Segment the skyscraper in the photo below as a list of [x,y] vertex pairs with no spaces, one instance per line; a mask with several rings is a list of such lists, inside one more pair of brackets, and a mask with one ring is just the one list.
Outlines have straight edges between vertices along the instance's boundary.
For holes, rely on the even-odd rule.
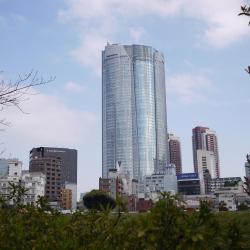
[[168,162],[168,155],[166,109],[165,82],[164,63],[164,57],[160,52],[149,46],[137,45],[123,45],[115,44],[111,45],[107,44],[102,54],[102,155],[102,177],[106,178],[109,170],[119,165],[122,172],[128,174],[131,179],[143,180],[143,176],[151,174],[155,171],[163,169]]
[[214,157],[215,161],[215,168],[213,168],[213,173],[209,173],[213,175],[213,178],[219,178],[220,176],[220,169],[219,158],[218,145],[216,133],[217,132],[213,131],[206,127],[196,126],[192,131],[193,154],[194,167],[194,171],[198,174],[198,150],[213,152]]
[[176,167],[176,173],[178,174],[182,173],[182,166],[181,151],[181,147],[180,138],[176,136],[173,134],[168,134],[169,152],[170,163],[175,165]]

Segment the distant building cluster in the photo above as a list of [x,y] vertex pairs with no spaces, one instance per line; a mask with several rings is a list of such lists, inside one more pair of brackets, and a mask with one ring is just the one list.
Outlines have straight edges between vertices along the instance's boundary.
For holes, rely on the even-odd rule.
[[[22,162],[17,159],[0,159],[0,194],[8,200],[10,196],[11,188],[10,183],[20,185],[26,189],[22,203],[25,204],[33,204],[35,205],[39,198],[45,196],[48,200],[51,206],[58,209],[75,210],[77,203],[77,151],[73,149],[40,147],[41,148],[33,148],[30,152],[29,170],[22,170]],[[12,205],[13,201],[10,199],[8,204]]]
[[[182,195],[188,209],[194,209],[198,207],[200,199],[208,200],[216,208],[224,206],[229,210],[236,210],[239,204],[250,202],[249,198],[243,188],[243,180],[239,177],[231,177],[221,178],[218,139],[216,133],[208,127],[198,126],[192,129],[193,169],[191,173],[183,173],[183,166],[181,148],[181,139],[173,133],[168,133],[167,123],[165,76],[165,62],[163,54],[159,51],[149,46],[135,45],[107,44],[102,54],[102,175],[99,179],[99,189],[105,192],[115,199],[119,196],[126,201],[129,211],[146,211],[151,208],[158,199],[166,192]],[[17,159],[0,159],[0,196],[9,197],[11,188],[9,183],[18,183],[27,189],[23,202],[25,204],[33,204],[37,202],[40,196],[45,196],[53,207],[64,210],[75,210],[77,206],[77,150],[65,148],[40,147],[31,149],[29,157],[29,170],[22,170],[22,163]],[[246,177],[250,181],[250,156],[245,165]],[[83,207],[82,200],[85,194],[81,194],[78,207]]]
[[[240,196],[244,197],[241,177],[220,178],[220,166],[218,141],[216,132],[207,127],[199,126],[192,129],[192,137],[194,173],[183,173],[181,150],[181,141],[179,137],[167,131],[164,58],[161,52],[149,46],[135,45],[107,44],[102,54],[102,115],[103,119],[102,130],[102,176],[99,180],[99,188],[114,197],[121,196],[128,196],[134,203],[133,209],[150,207],[160,197],[163,192],[179,193],[185,197],[191,197],[189,201],[195,203],[202,197],[210,197],[216,204],[225,201],[229,210],[235,210],[235,205]],[[249,175],[249,169],[246,165],[246,175]]]

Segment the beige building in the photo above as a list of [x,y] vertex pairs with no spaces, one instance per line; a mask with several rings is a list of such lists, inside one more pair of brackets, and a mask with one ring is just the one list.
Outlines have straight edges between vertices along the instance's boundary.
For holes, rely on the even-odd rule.
[[72,208],[72,190],[70,189],[65,188],[61,188],[61,208],[64,210],[71,210]]

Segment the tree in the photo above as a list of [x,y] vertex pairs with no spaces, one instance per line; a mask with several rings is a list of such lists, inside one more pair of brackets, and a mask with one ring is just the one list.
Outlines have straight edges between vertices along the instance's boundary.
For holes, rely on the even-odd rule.
[[[250,195],[250,177],[244,177],[244,187],[243,185],[244,190],[248,195],[249,197]],[[245,168],[250,168],[250,156],[248,153],[246,156],[247,162],[245,166],[247,167]]]
[[[250,6],[244,5],[246,6],[241,6],[241,12],[237,15],[241,16],[242,15],[250,17]],[[245,69],[248,74],[250,74],[250,66],[249,66]],[[248,24],[250,25],[250,20]]]
[[[19,74],[17,80],[13,82],[11,81],[8,82],[4,80],[0,80],[0,111],[2,111],[7,108],[13,106],[17,108],[22,112],[24,112],[21,107],[20,105],[23,101],[27,100],[27,96],[31,95],[31,89],[36,86],[43,85],[52,81],[55,80],[55,77],[49,77],[48,79],[44,79],[43,77],[38,75],[38,71],[31,70],[29,73],[25,74]],[[9,124],[4,118],[0,118],[0,124],[5,125],[3,126],[8,126]]]
[[247,204],[245,203],[240,203],[242,204],[238,205],[238,210],[241,211],[249,210],[249,208]]
[[[17,108],[22,112],[24,113],[24,112],[21,107],[21,103],[26,100],[28,96],[32,94],[31,89],[36,86],[43,85],[52,81],[55,80],[55,77],[50,77],[47,79],[45,79],[41,76],[39,76],[38,71],[31,70],[29,73],[23,74],[19,74],[17,80],[13,82],[11,81],[8,82],[0,79],[0,111],[2,111],[9,107],[13,106]],[[5,118],[1,117],[0,118],[0,124],[4,127],[9,126],[10,124]],[[0,156],[4,151],[5,150],[0,150]],[[2,71],[0,71],[1,75]],[[0,131],[2,130],[4,129],[0,129]],[[1,142],[0,145],[2,144]]]
[[106,193],[102,191],[98,190],[92,190],[92,191],[86,194],[83,198],[83,202],[85,206],[89,209],[100,210],[103,208],[105,209],[110,208],[114,209],[116,205],[116,201]]
[[228,211],[228,209],[225,202],[223,201],[222,200],[219,204],[219,211]]
[[24,198],[25,197],[28,190],[20,182],[17,184],[10,182],[9,183],[9,187],[10,193],[8,197],[8,201],[12,201],[14,206],[14,207],[18,207],[18,206],[22,205]]

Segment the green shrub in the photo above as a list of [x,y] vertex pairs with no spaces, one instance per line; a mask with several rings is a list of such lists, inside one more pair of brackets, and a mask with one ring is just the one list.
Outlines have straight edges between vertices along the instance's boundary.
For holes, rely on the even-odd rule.
[[43,211],[42,207],[30,206],[8,209],[3,206],[0,210],[0,249],[21,249],[55,249],[91,249],[124,250],[128,249],[139,250],[144,249],[155,250],[168,249],[172,250],[179,249],[183,250],[218,249],[249,249],[250,243],[250,213],[246,212],[222,212],[215,213],[211,211],[209,204],[205,202],[201,202],[199,211],[189,212],[185,212],[178,197],[164,194],[161,200],[157,202],[151,212],[142,214],[134,214],[115,212],[108,208],[100,211],[90,210],[83,213],[77,212],[72,215],[63,215],[53,211],[49,213]]
[[83,198],[83,202],[85,206],[89,209],[93,209],[98,210],[110,208],[112,209],[115,208],[116,204],[116,201],[106,193],[102,191],[98,190],[92,190],[92,191],[86,194]]

